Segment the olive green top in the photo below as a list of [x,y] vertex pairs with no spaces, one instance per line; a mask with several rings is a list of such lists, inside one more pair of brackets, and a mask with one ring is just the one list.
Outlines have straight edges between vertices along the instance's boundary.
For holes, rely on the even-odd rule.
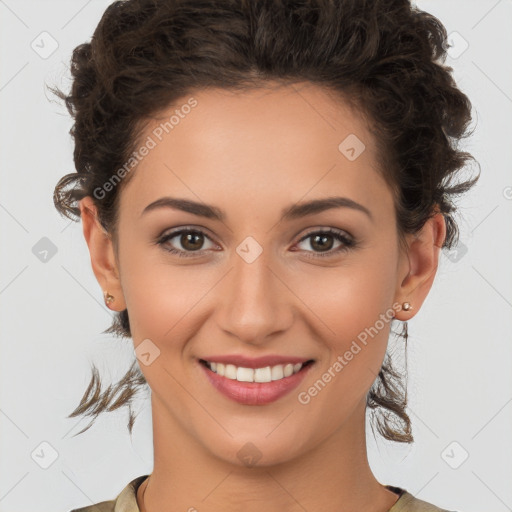
[[[138,488],[147,477],[149,475],[142,475],[131,481],[119,494],[114,500],[105,501],[92,505],[70,511],[71,512],[140,512],[136,499],[136,493]],[[387,485],[386,488],[399,495],[398,499],[388,512],[451,512],[418,499],[403,489]]]

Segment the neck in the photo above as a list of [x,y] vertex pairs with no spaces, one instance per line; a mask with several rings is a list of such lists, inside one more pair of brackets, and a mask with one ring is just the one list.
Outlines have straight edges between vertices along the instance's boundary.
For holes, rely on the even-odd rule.
[[249,467],[223,460],[213,456],[174,420],[168,414],[161,403],[152,396],[154,459],[154,469],[150,476],[138,489],[137,499],[141,512],[153,512],[157,510],[166,510],[170,512],[204,510],[211,512],[229,512],[239,510],[242,504],[245,512],[303,512],[307,510],[322,510],[326,512],[349,512],[363,510],[370,512],[387,512],[399,497],[388,490],[375,479],[367,460],[365,428],[365,403],[359,404],[352,418],[319,445],[296,458],[279,464]]

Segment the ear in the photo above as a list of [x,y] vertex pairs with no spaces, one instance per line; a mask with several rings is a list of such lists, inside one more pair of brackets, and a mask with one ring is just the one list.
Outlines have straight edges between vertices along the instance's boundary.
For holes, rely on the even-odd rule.
[[435,213],[424,225],[418,233],[407,237],[407,248],[402,255],[396,290],[395,299],[401,306],[403,302],[409,302],[412,307],[409,311],[402,309],[396,312],[395,316],[398,320],[405,321],[413,317],[420,308],[427,296],[432,286],[437,271],[440,252],[446,236],[446,226],[444,217],[442,213]]
[[91,196],[87,196],[79,202],[83,229],[83,233],[89,249],[92,268],[98,282],[102,288],[103,292],[107,292],[115,298],[108,306],[110,310],[121,311],[126,309],[126,305],[120,282],[118,269],[113,244],[111,237],[105,230],[99,221],[97,215],[97,209]]

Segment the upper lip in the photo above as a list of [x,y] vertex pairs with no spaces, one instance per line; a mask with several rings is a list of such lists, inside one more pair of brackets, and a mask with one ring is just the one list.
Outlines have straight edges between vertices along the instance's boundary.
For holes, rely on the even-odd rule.
[[304,363],[313,359],[309,358],[304,358],[291,356],[277,355],[271,355],[254,358],[241,355],[215,355],[207,357],[201,359],[205,361],[218,363],[231,364],[239,367],[252,368],[262,368],[264,367],[290,363],[293,364]]

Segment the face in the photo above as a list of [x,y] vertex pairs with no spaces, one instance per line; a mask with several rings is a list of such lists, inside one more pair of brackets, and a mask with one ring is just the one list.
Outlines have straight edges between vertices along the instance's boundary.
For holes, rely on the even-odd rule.
[[[160,120],[149,123],[141,140],[155,142],[121,192],[118,231],[119,308],[128,310],[134,345],[149,364],[138,363],[152,391],[154,418],[169,430],[218,459],[241,464],[240,449],[258,449],[261,465],[287,461],[314,448],[345,425],[360,424],[367,393],[382,365],[396,303],[405,300],[403,287],[412,259],[399,249],[392,192],[379,171],[375,141],[359,113],[318,86],[304,85],[237,93],[216,89],[191,94],[195,103],[166,134]],[[166,120],[181,106],[175,105],[161,115]],[[204,361],[218,363],[208,369]]]

